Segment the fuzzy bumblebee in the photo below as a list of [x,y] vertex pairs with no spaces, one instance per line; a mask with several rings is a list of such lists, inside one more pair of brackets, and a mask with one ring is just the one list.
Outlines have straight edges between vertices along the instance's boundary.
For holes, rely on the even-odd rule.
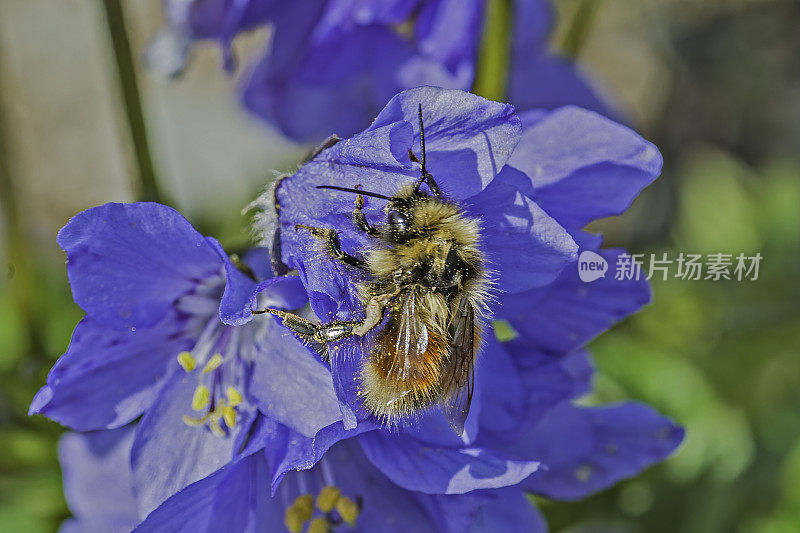
[[[426,169],[424,135],[420,108],[422,160],[409,151],[410,160],[421,164],[421,178],[403,187],[392,197],[372,192],[329,185],[319,187],[357,194],[352,219],[356,227],[373,238],[373,244],[362,250],[359,257],[343,252],[335,229],[297,225],[296,231],[307,231],[324,243],[323,249],[330,257],[363,271],[363,280],[357,283],[364,310],[364,319],[359,321],[337,321],[318,325],[291,313],[270,309],[253,312],[274,314],[283,319],[284,325],[305,341],[323,346],[350,336],[363,336],[376,329],[369,337],[367,352],[359,377],[359,391],[365,406],[377,417],[390,424],[437,404],[454,430],[461,435],[473,395],[475,357],[481,343],[482,317],[486,310],[490,284],[480,246],[480,225],[478,220],[465,215],[461,208],[445,199],[433,177]],[[364,195],[386,200],[386,222],[379,226],[370,225],[363,213]],[[420,190],[424,183],[430,192]]]

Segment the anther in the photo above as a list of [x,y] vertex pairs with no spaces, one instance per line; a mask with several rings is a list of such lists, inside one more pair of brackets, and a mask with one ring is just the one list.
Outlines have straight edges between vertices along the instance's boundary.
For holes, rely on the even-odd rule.
[[284,523],[287,529],[293,533],[300,533],[303,529],[304,524],[311,519],[314,509],[313,499],[310,494],[306,494],[297,497],[293,503],[285,510]]
[[208,422],[209,428],[214,436],[222,438],[227,437],[226,432],[222,428],[219,423],[219,417],[210,417]]
[[181,367],[187,372],[191,372],[196,366],[196,361],[192,355],[188,352],[185,351],[178,354],[177,360]]
[[323,488],[322,489],[317,497],[316,502],[317,507],[323,512],[326,513],[330,512],[334,507],[340,497],[341,493],[340,489],[330,485]]
[[210,393],[208,388],[203,385],[199,385],[195,390],[193,395],[192,402],[192,408],[197,411],[200,411],[204,409],[209,405],[210,401]]
[[226,391],[227,395],[228,401],[231,407],[235,407],[243,402],[243,398],[241,394],[236,388],[232,387],[228,387]]
[[323,517],[318,517],[311,521],[307,530],[307,533],[327,533],[331,532],[328,521]]
[[232,406],[224,406],[222,410],[223,419],[228,428],[232,429],[235,427],[237,414],[235,410]]
[[183,415],[182,418],[183,423],[189,426],[194,427],[198,427],[204,425],[208,419],[208,415],[202,416],[204,417],[198,418],[190,417],[186,415]]
[[344,521],[348,523],[352,528],[355,524],[356,520],[360,514],[360,510],[357,504],[349,498],[345,496],[341,496],[336,503],[335,507],[338,512]]
[[223,360],[221,354],[216,354],[210,358],[206,364],[203,369],[203,373],[209,373],[215,370],[222,364]]

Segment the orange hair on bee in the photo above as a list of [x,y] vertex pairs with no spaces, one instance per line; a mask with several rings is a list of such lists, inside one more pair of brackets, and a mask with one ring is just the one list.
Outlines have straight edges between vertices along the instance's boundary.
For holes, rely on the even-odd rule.
[[401,418],[413,414],[418,410],[436,403],[441,393],[440,381],[443,364],[448,355],[448,344],[446,338],[432,329],[429,330],[427,346],[423,352],[407,359],[397,353],[397,328],[389,324],[378,336],[370,356],[363,366],[360,377],[361,381],[360,393],[367,408],[379,418],[391,424]]

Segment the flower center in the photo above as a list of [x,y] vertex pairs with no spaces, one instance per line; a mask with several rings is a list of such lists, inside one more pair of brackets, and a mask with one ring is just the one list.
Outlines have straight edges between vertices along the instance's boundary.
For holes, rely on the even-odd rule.
[[[232,386],[228,386],[223,394],[217,392],[216,384],[219,380],[213,379],[213,390],[201,382],[196,388],[193,395],[191,405],[193,410],[206,413],[198,417],[191,417],[187,415],[183,415],[182,419],[185,424],[192,426],[202,426],[207,425],[214,435],[220,437],[226,437],[229,431],[234,429],[237,417],[236,407],[242,403],[242,394],[238,389]],[[217,354],[204,366],[203,374],[214,371],[207,369],[215,364],[219,365],[222,361],[221,355]],[[178,357],[189,355],[188,352],[182,352]],[[228,432],[222,427],[221,422],[227,427]]]
[[192,410],[198,412],[197,416],[184,415],[182,419],[185,424],[192,426],[207,426],[214,436],[225,437],[235,428],[237,417],[237,407],[244,401],[240,388],[242,370],[237,351],[238,338],[240,333],[237,328],[222,325],[216,315],[213,315],[202,332],[192,352],[181,352],[177,357],[177,362],[185,372],[196,375],[198,384],[194,391],[191,402]]
[[302,533],[307,522],[306,533],[327,533],[332,531],[338,526],[345,523],[353,527],[361,511],[362,503],[360,498],[352,499],[342,494],[341,490],[333,485],[326,485],[319,492],[315,498],[310,494],[303,494],[297,497],[287,508],[285,512],[284,523],[288,531],[292,533]]

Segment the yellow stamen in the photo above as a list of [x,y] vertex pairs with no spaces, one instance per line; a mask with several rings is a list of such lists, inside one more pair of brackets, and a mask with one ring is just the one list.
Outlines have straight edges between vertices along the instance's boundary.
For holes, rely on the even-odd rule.
[[228,428],[233,429],[236,423],[236,418],[237,414],[235,410],[232,406],[226,406],[222,408],[223,419]]
[[211,430],[212,434],[218,437],[223,438],[227,436],[225,431],[221,427],[217,419],[211,418],[208,423],[209,425],[209,429]]
[[340,489],[334,486],[325,486],[320,492],[316,500],[317,507],[324,513],[328,513],[333,509],[341,494]]
[[290,509],[287,509],[285,513],[284,522],[286,527],[290,533],[301,533],[303,529],[303,525],[304,523],[297,518],[295,513]]
[[298,497],[295,500],[285,511],[284,523],[288,530],[293,533],[301,533],[303,526],[311,517],[314,510],[313,499],[309,493]]
[[243,398],[241,394],[236,388],[232,387],[228,387],[226,392],[228,397],[229,403],[232,407],[235,407],[243,402]]
[[318,517],[311,521],[307,530],[307,533],[329,533],[330,531],[329,525],[326,519],[322,517]]
[[178,362],[183,369],[187,372],[191,372],[196,366],[196,361],[192,355],[188,352],[185,351],[178,354],[177,358]]
[[203,369],[203,373],[209,373],[215,370],[222,364],[223,360],[221,354],[216,354],[210,358],[206,364]]
[[182,420],[186,425],[194,427],[198,427],[204,425],[208,417],[207,415],[203,417],[199,418],[190,417],[186,415],[182,416]]
[[195,390],[193,395],[192,402],[192,408],[197,411],[200,411],[204,409],[209,405],[210,401],[210,393],[208,388],[203,385],[199,385]]
[[360,510],[355,502],[346,496],[341,496],[338,500],[335,507],[342,518],[346,522],[352,527],[355,523],[360,513]]

